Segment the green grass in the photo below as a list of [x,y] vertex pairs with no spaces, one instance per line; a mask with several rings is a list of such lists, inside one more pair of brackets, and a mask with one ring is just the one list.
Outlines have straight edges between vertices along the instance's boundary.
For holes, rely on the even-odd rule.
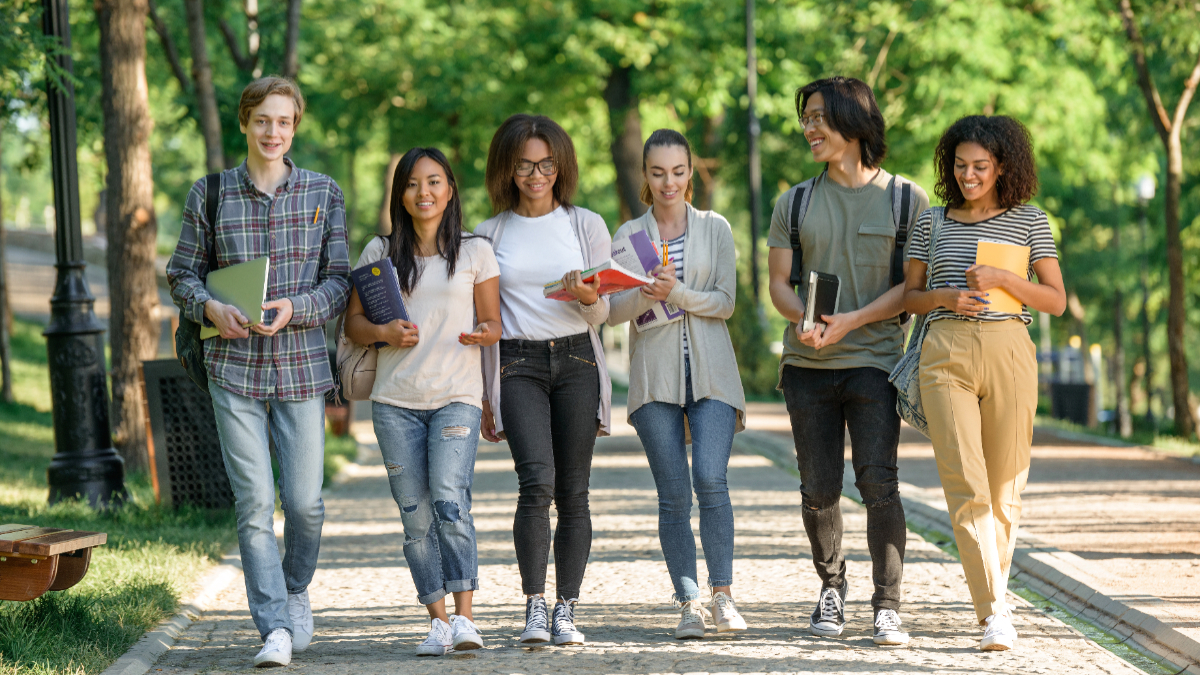
[[1132,436],[1123,440],[1119,435],[1102,428],[1091,428],[1068,421],[1038,414],[1035,424],[1039,426],[1064,430],[1096,437],[1149,447],[1173,455],[1185,457],[1200,457],[1200,443],[1164,433],[1158,430],[1148,428],[1143,424],[1135,424]]
[[346,464],[354,462],[357,456],[357,444],[352,435],[336,436],[329,432],[329,428],[327,423],[326,428],[326,438],[324,460],[324,485],[328,486],[334,476]]
[[79,500],[47,505],[46,470],[54,451],[45,345],[39,326],[17,320],[12,335],[14,404],[0,404],[0,523],[20,523],[109,533],[108,544],[95,549],[89,573],[78,585],[66,591],[48,593],[34,601],[24,603],[0,601],[0,675],[79,675],[102,672],[147,630],[175,611],[195,580],[219,558],[237,536],[232,510],[212,511],[190,508],[171,510],[157,506],[146,474],[128,476],[129,501],[119,508],[98,512]]

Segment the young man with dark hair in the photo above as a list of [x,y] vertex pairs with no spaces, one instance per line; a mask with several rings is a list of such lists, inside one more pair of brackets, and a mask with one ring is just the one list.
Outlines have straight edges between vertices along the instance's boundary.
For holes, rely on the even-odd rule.
[[[844,604],[848,591],[845,559],[841,546],[843,527],[839,501],[843,485],[845,432],[849,429],[856,484],[867,511],[867,539],[873,565],[875,629],[876,644],[906,644],[898,612],[907,526],[898,492],[897,459],[900,419],[896,410],[896,391],[887,378],[903,352],[902,310],[904,247],[910,226],[929,203],[923,189],[880,168],[886,153],[884,120],[869,86],[854,78],[834,77],[813,82],[796,91],[797,113],[814,161],[827,164],[823,173],[788,190],[776,203],[768,239],[770,288],[773,305],[791,322],[784,336],[779,388],[783,390],[792,427],[801,479],[802,515],[822,589],[808,629],[816,636],[838,636],[844,628]],[[836,313],[814,317],[816,326],[803,331],[809,272],[837,275],[840,285]]]
[[[324,442],[324,393],[334,387],[323,325],[345,309],[350,287],[344,196],[330,177],[299,168],[286,156],[304,111],[304,100],[294,80],[266,76],[246,86],[239,105],[239,126],[246,135],[249,154],[240,166],[195,182],[185,202],[181,235],[167,269],[173,299],[184,316],[197,323],[218,328],[220,335],[204,342],[204,359],[226,470],[235,495],[239,543],[251,615],[265,643],[253,663],[260,667],[289,665],[293,650],[302,652],[312,639],[313,623],[307,589],[316,568],[324,511],[321,495]],[[209,271],[266,256],[270,259],[264,323],[246,328],[247,318],[237,307],[219,302],[208,293],[203,278]],[[280,471],[279,490],[285,516],[285,555],[281,563],[273,525],[275,490],[268,436],[273,438]],[[209,223],[206,190],[212,181],[217,190],[215,216]]]

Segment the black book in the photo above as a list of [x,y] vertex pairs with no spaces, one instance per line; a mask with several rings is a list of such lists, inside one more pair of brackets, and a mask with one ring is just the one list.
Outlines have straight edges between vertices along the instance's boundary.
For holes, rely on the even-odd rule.
[[824,315],[832,315],[837,313],[838,303],[840,292],[840,279],[835,275],[810,271],[809,276],[808,290],[802,328],[802,332],[807,332],[811,330],[817,325],[826,325],[820,318]]
[[[403,301],[397,274],[390,258],[385,258],[377,262],[366,265],[351,272],[351,279],[368,319],[376,325],[383,325],[397,319],[409,321]],[[387,346],[387,342],[376,342],[375,346],[379,348]]]

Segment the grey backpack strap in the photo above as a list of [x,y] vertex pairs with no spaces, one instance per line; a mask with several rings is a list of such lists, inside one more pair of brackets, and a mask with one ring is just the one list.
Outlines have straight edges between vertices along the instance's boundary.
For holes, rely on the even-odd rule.
[[792,266],[789,282],[797,291],[802,284],[803,274],[803,253],[800,241],[800,229],[807,211],[815,182],[815,178],[811,178],[793,187],[790,207],[789,228],[790,241],[792,252]]

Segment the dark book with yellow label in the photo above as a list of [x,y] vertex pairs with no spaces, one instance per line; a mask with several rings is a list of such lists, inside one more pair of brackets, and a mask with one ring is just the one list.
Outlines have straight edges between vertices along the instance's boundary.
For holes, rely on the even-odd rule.
[[[376,325],[382,325],[398,319],[406,321],[410,320],[405,308],[397,275],[391,259],[386,258],[351,271],[352,282],[368,319]],[[378,348],[387,346],[387,342],[378,342],[374,344]]]

